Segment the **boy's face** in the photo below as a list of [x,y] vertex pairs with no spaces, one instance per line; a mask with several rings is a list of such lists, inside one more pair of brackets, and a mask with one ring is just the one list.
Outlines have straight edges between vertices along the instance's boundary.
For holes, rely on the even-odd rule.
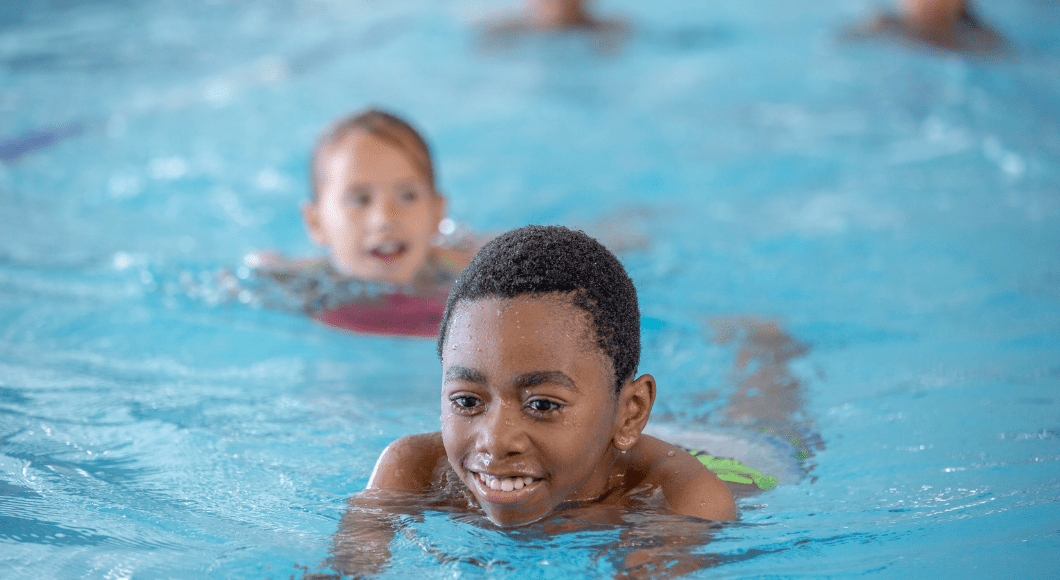
[[367,133],[357,132],[336,144],[324,160],[323,177],[315,202],[304,206],[304,218],[311,236],[317,244],[330,249],[335,267],[345,274],[367,280],[409,284],[427,263],[431,251],[432,239],[444,214],[444,199],[433,192],[425,177],[413,167],[401,152],[392,148],[385,142]]
[[449,462],[458,476],[471,490],[490,519],[501,526],[515,526],[541,519],[564,501],[595,499],[609,488],[608,477],[619,450],[612,445],[619,423],[611,362],[592,338],[589,316],[559,293],[506,299],[494,298],[475,300],[461,305],[452,319],[442,358],[443,380],[441,403],[442,436]]

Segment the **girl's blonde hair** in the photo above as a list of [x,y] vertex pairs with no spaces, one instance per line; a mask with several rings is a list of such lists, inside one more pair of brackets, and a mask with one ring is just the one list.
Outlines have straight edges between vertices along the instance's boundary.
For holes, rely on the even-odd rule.
[[432,192],[436,192],[435,175],[429,147],[424,139],[411,125],[394,115],[384,111],[375,109],[369,109],[340,120],[329,127],[318,139],[313,151],[310,170],[313,200],[317,200],[324,173],[323,165],[325,160],[347,138],[361,131],[385,142],[406,157],[413,167],[419,170],[429,185]]

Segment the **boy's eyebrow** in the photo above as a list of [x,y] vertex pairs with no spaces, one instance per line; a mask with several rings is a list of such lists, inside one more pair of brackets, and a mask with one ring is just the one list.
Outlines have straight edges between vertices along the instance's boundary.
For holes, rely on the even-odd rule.
[[547,383],[553,384],[566,389],[577,393],[579,391],[574,382],[569,376],[560,371],[537,371],[517,376],[512,381],[512,385],[520,389],[528,388]]
[[444,377],[444,381],[457,380],[483,385],[487,383],[486,377],[482,372],[475,369],[459,366],[453,366],[446,370]]

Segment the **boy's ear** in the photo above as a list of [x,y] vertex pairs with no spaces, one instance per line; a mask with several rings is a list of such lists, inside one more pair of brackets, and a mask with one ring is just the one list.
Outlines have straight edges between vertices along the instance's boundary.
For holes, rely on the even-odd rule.
[[627,451],[633,447],[639,438],[649,418],[656,394],[656,383],[651,375],[645,374],[625,384],[618,396],[617,422],[615,434],[613,438],[613,445],[621,451]]
[[307,231],[312,241],[319,246],[324,247],[328,246],[327,240],[321,222],[320,210],[317,204],[313,202],[307,202],[302,205],[302,217]]

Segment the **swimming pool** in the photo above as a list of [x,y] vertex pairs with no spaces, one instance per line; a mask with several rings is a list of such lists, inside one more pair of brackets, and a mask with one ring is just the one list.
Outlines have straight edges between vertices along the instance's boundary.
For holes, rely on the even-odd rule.
[[[1060,6],[1046,0],[981,5],[983,16],[1015,41],[1011,59],[978,61],[882,45],[843,45],[833,31],[870,13],[872,1],[714,3],[606,1],[597,8],[634,21],[637,32],[617,54],[601,55],[580,37],[528,41],[488,53],[476,41],[474,21],[516,3],[270,0],[255,2],[14,2],[0,18],[0,557],[3,578],[287,577],[324,569],[348,497],[363,488],[379,451],[396,436],[438,428],[438,367],[431,342],[342,334],[299,317],[187,291],[253,249],[312,252],[298,219],[309,147],[323,124],[350,110],[378,103],[410,116],[431,139],[452,216],[480,231],[497,231],[537,221],[619,232],[629,246],[621,255],[641,293],[645,337],[641,369],[660,380],[655,417],[692,430],[717,426],[742,380],[732,370],[738,346],[716,341],[715,323],[743,316],[774,320],[808,350],[786,362],[803,402],[802,418],[822,440],[807,477],[742,502],[743,521],[700,536],[695,553],[717,555],[702,577],[1054,577],[1060,566],[1060,95]],[[621,530],[604,527],[549,538],[535,528],[501,533],[477,520],[429,511],[395,540],[389,577],[595,577],[613,572]],[[649,545],[652,527],[684,524],[648,513],[633,527]]]

